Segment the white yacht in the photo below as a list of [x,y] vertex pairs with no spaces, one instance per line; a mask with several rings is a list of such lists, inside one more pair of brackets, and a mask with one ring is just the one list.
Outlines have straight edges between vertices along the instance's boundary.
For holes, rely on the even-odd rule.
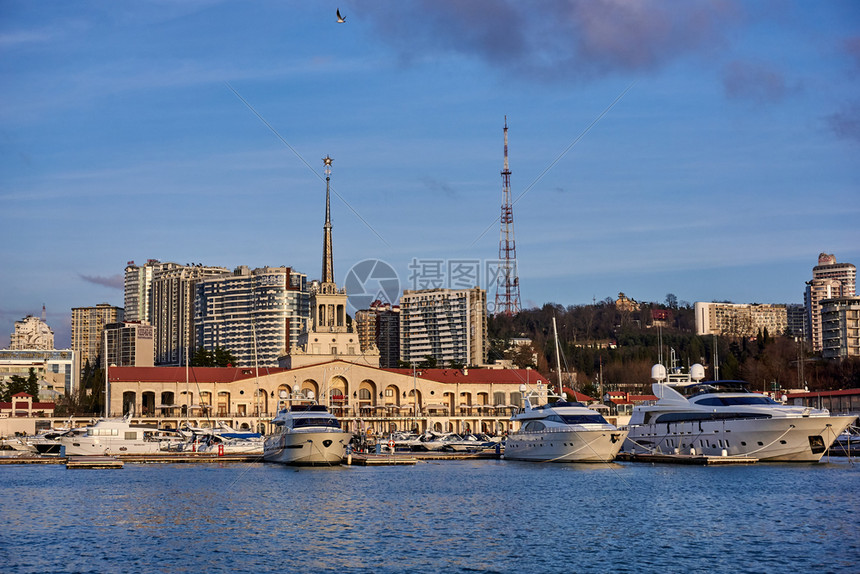
[[764,395],[749,391],[744,381],[704,381],[704,368],[698,364],[693,364],[688,375],[675,370],[669,374],[664,366],[659,364],[652,367],[653,391],[658,400],[655,404],[634,407],[624,448],[625,452],[695,454],[717,456],[747,456],[766,461],[818,462],[831,444],[856,417],[852,416],[831,416],[827,410],[781,404]]
[[[271,422],[275,425],[275,431],[264,439],[264,461],[298,465],[322,465],[341,464],[352,435],[342,430],[338,421],[323,405],[313,403],[313,396],[285,400],[287,406],[280,410]],[[291,401],[310,401],[312,404],[295,404]]]
[[[606,421],[602,415],[578,402],[568,402],[565,395],[552,394],[544,384],[538,383],[537,388],[527,395],[527,385],[522,385],[520,389],[523,396],[524,409],[512,416],[511,420],[521,423],[519,430],[510,434],[505,442],[504,459],[544,462],[606,462],[614,460],[624,441],[626,433]],[[553,327],[559,376],[558,388],[562,389],[558,339],[555,318],[553,318]],[[532,400],[546,403],[539,406],[532,406]],[[553,398],[558,400],[552,403],[547,402]]]
[[[505,442],[504,459],[546,462],[609,462],[617,456],[627,433],[608,423],[601,414],[578,402],[567,402],[564,398],[545,393],[539,384],[538,390],[524,397],[524,410],[512,416],[511,420],[521,423],[520,429],[510,434]],[[560,398],[557,402],[532,407],[531,400],[543,394],[549,398]]]
[[169,450],[170,446],[183,442],[183,438],[174,432],[130,424],[130,415],[119,419],[99,419],[94,425],[86,427],[83,431],[76,429],[56,438],[67,456],[88,455],[115,455],[160,453]]

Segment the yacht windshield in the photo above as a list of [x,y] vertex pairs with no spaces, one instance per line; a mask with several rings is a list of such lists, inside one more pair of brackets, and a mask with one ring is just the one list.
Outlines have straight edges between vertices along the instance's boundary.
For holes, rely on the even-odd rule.
[[598,414],[591,415],[552,415],[545,418],[548,420],[568,424],[586,424],[591,423],[602,424],[606,424],[606,422],[602,415]]
[[325,427],[340,428],[340,426],[336,419],[332,418],[294,418],[293,428],[310,427]]
[[698,404],[708,406],[725,406],[748,405],[776,405],[780,404],[766,396],[754,395],[739,397],[708,397],[694,401]]

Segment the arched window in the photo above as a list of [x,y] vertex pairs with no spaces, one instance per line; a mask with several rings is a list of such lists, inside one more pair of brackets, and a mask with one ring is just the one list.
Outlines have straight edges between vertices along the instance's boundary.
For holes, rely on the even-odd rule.
[[371,393],[369,389],[363,388],[359,390],[359,400],[371,400]]

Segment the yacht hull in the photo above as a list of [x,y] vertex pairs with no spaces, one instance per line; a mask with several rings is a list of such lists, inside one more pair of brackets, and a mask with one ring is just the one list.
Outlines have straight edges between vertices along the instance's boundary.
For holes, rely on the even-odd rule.
[[159,453],[168,450],[162,447],[161,441],[153,441],[111,440],[111,437],[77,437],[73,439],[65,440],[61,438],[59,441],[64,450],[65,456],[108,455],[128,455]]
[[263,457],[265,461],[293,465],[326,465],[341,464],[346,452],[346,448],[353,436],[349,433],[338,431],[313,431],[307,432],[295,431],[272,435],[266,438]]
[[545,462],[606,462],[614,460],[624,442],[626,431],[618,430],[602,429],[598,430],[563,430],[552,432],[516,432],[511,434],[505,443],[504,458],[510,460]]
[[682,422],[632,425],[623,450],[637,454],[650,453],[674,453],[719,456],[724,452],[730,456],[749,456],[764,461],[815,462],[822,458],[828,445],[857,417],[849,416],[816,416],[812,417],[781,417]]

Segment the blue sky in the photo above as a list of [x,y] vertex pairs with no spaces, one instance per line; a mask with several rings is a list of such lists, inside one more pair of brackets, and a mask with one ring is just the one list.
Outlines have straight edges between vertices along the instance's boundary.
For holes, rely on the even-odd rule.
[[201,1],[81,2],[0,2],[0,347],[7,346],[14,321],[46,309],[59,346],[68,346],[70,309],[105,302],[122,306],[121,274],[129,259],[253,267],[287,265],[319,277],[324,203],[323,156],[332,155],[335,273],[339,284],[353,265],[371,257],[390,263],[408,289],[411,261],[496,260],[498,256],[503,124],[507,117],[522,305],[584,304],[623,292],[640,301],[662,301],[670,291],[683,301],[799,302],[819,252],[835,253],[838,261],[860,264],[860,8],[858,2],[687,2],[613,1],[233,2]]

